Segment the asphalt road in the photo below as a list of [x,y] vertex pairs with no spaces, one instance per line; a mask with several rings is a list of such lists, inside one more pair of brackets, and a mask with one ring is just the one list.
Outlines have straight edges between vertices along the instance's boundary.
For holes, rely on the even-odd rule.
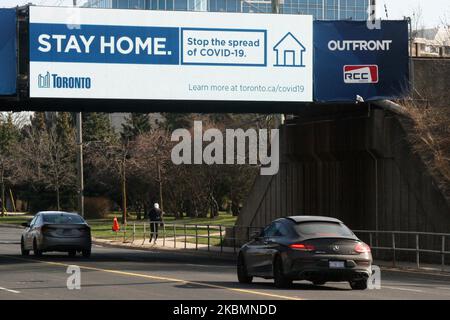
[[[0,300],[11,299],[155,299],[173,300],[178,299],[200,300],[211,299],[237,300],[282,299],[450,299],[450,275],[434,275],[400,271],[381,271],[381,290],[352,291],[347,283],[328,283],[323,286],[314,286],[308,282],[296,282],[290,289],[276,289],[270,280],[258,279],[251,285],[242,285],[237,282],[234,263],[203,256],[182,254],[171,252],[159,252],[112,248],[94,246],[92,256],[89,260],[81,257],[70,258],[65,254],[49,253],[40,258],[21,256],[19,242],[21,230],[17,229],[0,227]],[[68,290],[66,283],[69,276],[66,272],[69,265],[78,265],[81,269],[81,290]]]

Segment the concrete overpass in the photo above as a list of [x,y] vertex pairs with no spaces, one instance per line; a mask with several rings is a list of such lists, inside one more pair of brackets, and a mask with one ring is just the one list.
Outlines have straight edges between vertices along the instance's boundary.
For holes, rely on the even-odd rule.
[[347,112],[336,111],[320,118],[298,117],[282,126],[280,134],[280,172],[274,176],[262,176],[258,177],[239,217],[237,225],[263,226],[279,216],[308,214],[333,216],[341,219],[354,229],[389,230],[407,230],[437,232],[448,232],[450,225],[450,203],[438,188],[418,155],[413,153],[407,141],[407,119],[369,104],[351,106],[333,106],[335,110],[346,108]]

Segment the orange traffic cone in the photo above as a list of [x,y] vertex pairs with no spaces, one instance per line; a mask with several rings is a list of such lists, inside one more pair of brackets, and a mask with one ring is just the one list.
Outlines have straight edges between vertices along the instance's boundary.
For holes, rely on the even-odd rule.
[[116,217],[114,217],[113,222],[112,231],[117,232],[120,230],[120,226]]

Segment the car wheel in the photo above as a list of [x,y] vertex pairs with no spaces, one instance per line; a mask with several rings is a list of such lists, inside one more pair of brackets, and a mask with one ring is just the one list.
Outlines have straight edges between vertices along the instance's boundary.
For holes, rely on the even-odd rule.
[[21,242],[21,254],[24,256],[28,256],[30,251],[31,250],[26,250],[25,247],[24,240],[22,237]]
[[292,280],[285,276],[283,268],[282,260],[280,256],[277,256],[274,261],[273,268],[273,273],[275,286],[278,288],[284,288],[288,287],[292,284]]
[[69,258],[70,257],[75,257],[76,255],[76,250],[72,250],[68,251]]
[[86,258],[89,258],[91,255],[91,249],[89,248],[90,249],[86,249],[82,250],[82,256]]
[[42,256],[42,250],[39,250],[38,248],[36,239],[34,239],[33,242],[33,251],[34,255],[40,257],[38,256]]
[[361,279],[363,280],[358,280],[350,281],[350,285],[353,290],[363,290],[367,289],[367,279]]
[[248,275],[247,268],[243,254],[240,254],[238,258],[237,269],[238,282],[248,284],[252,282],[253,278],[253,277]]

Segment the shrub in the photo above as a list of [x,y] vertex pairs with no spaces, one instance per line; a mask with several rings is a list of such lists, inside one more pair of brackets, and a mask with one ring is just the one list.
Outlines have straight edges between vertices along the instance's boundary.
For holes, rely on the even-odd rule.
[[108,198],[102,197],[85,197],[84,201],[84,205],[85,217],[88,218],[105,218],[107,214],[111,211],[112,204],[110,200]]

